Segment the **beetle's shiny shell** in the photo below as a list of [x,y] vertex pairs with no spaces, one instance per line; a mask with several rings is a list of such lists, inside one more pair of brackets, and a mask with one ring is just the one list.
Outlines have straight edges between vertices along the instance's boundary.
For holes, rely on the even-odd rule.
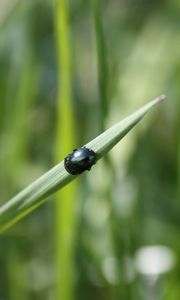
[[96,156],[94,151],[85,147],[84,147],[77,149],[73,150],[73,152],[66,157],[64,161],[64,165],[67,172],[73,175],[81,174],[82,172],[86,170],[90,170],[93,164],[94,165],[96,162]]

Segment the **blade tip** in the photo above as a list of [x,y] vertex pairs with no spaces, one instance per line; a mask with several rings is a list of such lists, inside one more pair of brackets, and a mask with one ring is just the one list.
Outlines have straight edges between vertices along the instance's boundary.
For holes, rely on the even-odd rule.
[[165,100],[166,99],[166,95],[164,94],[160,95],[157,99],[157,102],[160,102]]

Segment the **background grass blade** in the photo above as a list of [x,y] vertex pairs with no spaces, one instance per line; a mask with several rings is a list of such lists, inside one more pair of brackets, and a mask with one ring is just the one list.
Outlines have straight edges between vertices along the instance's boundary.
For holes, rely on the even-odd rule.
[[[71,51],[72,47],[71,43],[69,17],[69,8],[68,1],[64,0],[56,0],[56,7],[55,21],[56,29],[57,55],[59,68],[58,93],[57,106],[58,104],[57,115],[57,130],[56,139],[55,156],[56,162],[60,161],[76,145],[75,125],[74,110],[72,92],[72,69],[71,58],[72,56]],[[55,248],[55,270],[56,276],[55,295],[55,299],[73,300],[74,290],[73,288],[75,280],[74,281],[75,268],[74,264],[75,260],[75,252],[74,248],[76,231],[76,217],[75,208],[77,204],[76,199],[77,182],[73,182],[68,189],[64,189],[57,193],[54,205],[55,211],[54,236]]]
[[99,111],[101,115],[100,116],[100,121],[101,129],[104,130],[104,124],[106,120],[108,109],[108,84],[110,81],[108,77],[109,77],[108,67],[107,60],[107,56],[105,42],[103,28],[102,13],[102,1],[94,0],[92,0],[92,13],[94,24],[94,30],[96,45],[97,60],[98,76],[98,86],[100,103],[100,107],[101,109]]
[[[48,196],[64,186],[69,182],[76,178],[78,176],[74,176],[67,173],[64,167],[64,162],[61,162],[30,185],[0,208],[0,233],[35,208],[44,202]],[[153,100],[126,118],[110,128],[85,145],[95,151],[97,155],[97,160],[99,159],[106,153],[132,129],[152,107],[160,102],[166,98],[162,95]]]

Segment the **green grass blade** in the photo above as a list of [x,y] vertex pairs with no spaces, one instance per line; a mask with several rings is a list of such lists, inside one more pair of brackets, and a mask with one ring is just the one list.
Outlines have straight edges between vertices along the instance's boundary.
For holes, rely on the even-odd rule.
[[[65,170],[64,165],[63,161],[57,165],[34,182],[10,200],[0,208],[0,232],[4,231],[4,230],[45,201],[47,197],[77,177],[78,176],[71,175]],[[165,95],[161,95],[144,106],[129,116],[110,128],[90,142],[85,145],[90,148],[96,152],[97,156],[97,160],[99,159],[106,153],[129,132],[142,118],[152,107],[160,102],[165,99]]]
[[[66,154],[69,150],[73,148],[76,144],[74,108],[72,90],[73,83],[72,82],[72,55],[71,32],[71,24],[69,21],[69,1],[65,0],[57,0],[55,8],[56,42],[57,46],[57,56],[59,68],[58,87],[59,87],[57,103],[57,128],[55,152],[56,162],[60,161]],[[75,206],[77,205],[76,197],[77,189],[77,182],[74,181],[69,187],[70,188],[60,190],[56,195],[56,200],[54,203],[54,234],[55,254],[54,258],[56,278],[55,287],[55,299],[61,299],[72,300],[74,295],[74,278],[75,270],[74,261],[75,251],[74,247],[76,238],[76,219],[77,215]]]
[[108,110],[108,90],[109,76],[108,71],[107,56],[103,29],[102,14],[102,5],[103,7],[102,1],[96,0],[92,0],[92,13],[94,24],[94,30],[96,45],[97,60],[98,74],[98,81],[99,95],[101,108],[100,113],[101,111],[101,125],[103,131],[104,129],[104,121],[106,117]]

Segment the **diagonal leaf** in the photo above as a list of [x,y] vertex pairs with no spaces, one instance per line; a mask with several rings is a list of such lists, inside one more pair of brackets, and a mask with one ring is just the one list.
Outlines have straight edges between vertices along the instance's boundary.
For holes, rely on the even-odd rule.
[[[27,187],[1,207],[0,208],[0,232],[2,232],[45,201],[47,197],[77,177],[68,173],[64,167],[64,162],[62,161]],[[161,95],[144,106],[129,116],[113,126],[85,145],[87,147],[93,150],[96,154],[98,160],[106,153],[129,132],[143,117],[152,107],[160,102],[165,99],[165,95]]]

